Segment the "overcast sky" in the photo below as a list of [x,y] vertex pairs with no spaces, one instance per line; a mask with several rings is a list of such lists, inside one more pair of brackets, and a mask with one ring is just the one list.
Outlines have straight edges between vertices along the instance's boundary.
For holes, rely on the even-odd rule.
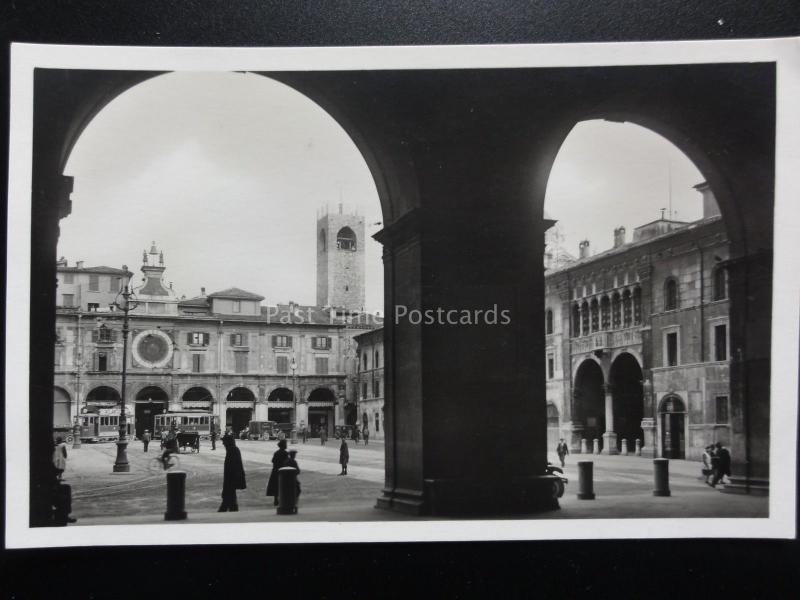
[[[165,252],[166,278],[180,295],[196,296],[204,286],[208,293],[234,286],[264,295],[267,302],[316,303],[316,211],[327,204],[332,211],[340,201],[364,216],[367,224],[366,261],[366,309],[383,310],[381,246],[369,237],[380,229],[380,209],[374,182],[355,145],[331,117],[310,100],[286,86],[262,76],[236,73],[172,73],[144,82],[118,97],[98,114],[77,142],[64,172],[75,177],[72,214],[62,222],[58,256],[65,256],[71,265],[82,259],[89,266],[104,265],[140,271],[142,251],[153,241]],[[566,249],[576,254],[579,239],[589,238],[593,253],[611,247],[613,228],[625,224],[629,238],[634,226],[656,219],[669,201],[668,171],[672,181],[672,207],[676,219],[689,220],[701,217],[699,194],[690,187],[702,178],[685,156],[658,135],[633,125],[593,121],[580,124],[567,139],[555,163],[547,190],[546,213],[559,221]]]

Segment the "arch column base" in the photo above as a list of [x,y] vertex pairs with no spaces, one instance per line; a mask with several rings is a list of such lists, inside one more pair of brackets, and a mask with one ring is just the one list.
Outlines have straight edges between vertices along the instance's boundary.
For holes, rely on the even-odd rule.
[[375,508],[379,509],[388,510],[415,516],[420,516],[424,514],[424,502],[423,493],[418,490],[413,490],[396,488],[394,489],[384,488],[382,491],[382,496],[377,499]]
[[617,444],[618,436],[616,432],[606,432],[602,435],[603,441],[603,448],[601,454],[610,455],[615,455],[619,454],[619,450]]
[[758,496],[769,496],[769,479],[748,479],[743,476],[734,476],[729,477],[729,483],[725,484],[721,490],[724,493],[739,494],[746,494]]
[[641,427],[643,431],[644,437],[642,441],[641,456],[648,458],[656,458],[656,421],[652,418],[644,418],[641,423]]

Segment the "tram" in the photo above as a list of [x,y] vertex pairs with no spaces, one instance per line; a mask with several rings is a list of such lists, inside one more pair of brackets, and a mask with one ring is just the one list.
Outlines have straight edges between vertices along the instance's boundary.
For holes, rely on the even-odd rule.
[[211,434],[212,428],[219,433],[219,431],[216,425],[217,419],[210,411],[180,411],[163,413],[154,416],[154,429],[152,439],[160,439],[170,428],[173,422],[176,424],[177,429],[184,433],[197,433],[200,439],[209,439]]
[[[82,442],[95,442],[114,441],[119,438],[119,428],[120,408],[112,409],[101,409],[96,413],[84,413],[79,416],[80,428],[80,438]],[[129,438],[134,430],[132,415],[128,417],[127,426],[127,435]]]

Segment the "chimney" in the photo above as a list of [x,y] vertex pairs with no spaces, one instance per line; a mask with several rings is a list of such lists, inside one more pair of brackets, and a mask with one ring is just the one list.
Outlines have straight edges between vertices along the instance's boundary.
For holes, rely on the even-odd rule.
[[705,219],[721,215],[720,210],[716,201],[715,196],[708,183],[707,182],[703,182],[693,187],[702,195],[703,207],[703,219]]
[[619,227],[614,229],[614,242],[613,247],[616,248],[625,244],[626,242],[626,230],[624,226]]
[[206,289],[205,287],[201,287],[201,296],[206,296]]
[[579,243],[579,259],[583,259],[589,257],[589,248],[590,244],[588,240],[584,240]]
[[76,264],[76,268],[81,269],[83,269],[84,261],[77,261]]

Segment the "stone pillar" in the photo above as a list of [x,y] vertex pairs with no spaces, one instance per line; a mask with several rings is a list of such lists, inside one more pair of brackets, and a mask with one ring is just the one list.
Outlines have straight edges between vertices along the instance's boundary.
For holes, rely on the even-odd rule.
[[583,454],[588,454],[589,452],[589,448],[587,439],[583,438],[580,441],[580,453]]
[[641,442],[641,455],[650,458],[654,458],[660,454],[657,450],[657,434],[656,419],[652,418],[643,418],[641,424],[644,435],[644,439]]
[[617,435],[614,430],[613,387],[611,384],[604,384],[605,404],[605,433],[603,433],[603,449],[602,453],[611,455],[620,453],[617,446]]
[[583,451],[581,443],[584,433],[583,423],[578,421],[573,421],[570,423],[565,424],[565,437],[571,453],[582,453]]

